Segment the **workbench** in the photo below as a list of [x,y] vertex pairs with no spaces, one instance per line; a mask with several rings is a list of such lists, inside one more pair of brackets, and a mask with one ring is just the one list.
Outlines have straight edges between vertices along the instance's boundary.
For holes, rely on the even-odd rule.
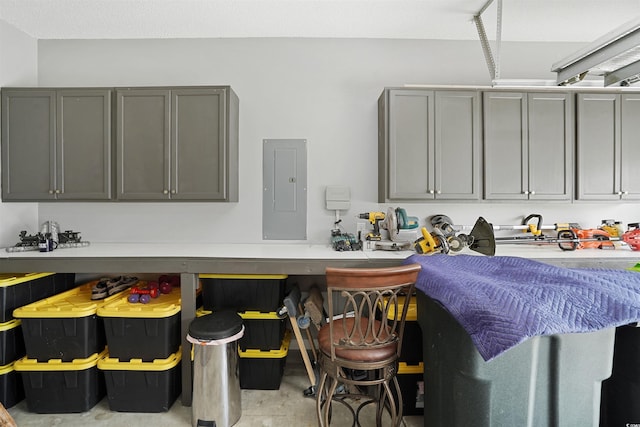
[[[326,267],[387,267],[401,264],[405,258],[414,253],[410,251],[370,251],[336,252],[328,245],[294,244],[245,244],[165,243],[93,243],[87,247],[63,249],[43,253],[34,251],[22,252],[0,252],[0,273],[28,273],[35,272],[117,274],[170,273],[181,274],[181,331],[183,348],[189,347],[186,337],[189,325],[195,316],[196,290],[200,274],[208,273],[229,274],[276,274],[299,275],[324,275]],[[640,261],[640,252],[634,252],[625,247],[612,250],[587,249],[569,252],[562,251],[554,245],[533,245],[513,244],[498,246],[496,255],[518,256],[570,268],[601,268],[622,269],[631,267]],[[182,403],[188,407],[192,402],[191,367],[189,363],[182,363]],[[461,253],[477,254],[465,248]]]

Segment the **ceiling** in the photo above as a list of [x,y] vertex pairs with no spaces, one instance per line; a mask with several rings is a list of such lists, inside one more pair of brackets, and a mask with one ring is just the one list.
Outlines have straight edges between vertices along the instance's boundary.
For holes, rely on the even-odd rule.
[[[477,40],[478,34],[472,18],[489,0],[0,0],[0,18],[36,39],[111,39],[134,38],[215,38],[238,37],[314,37]],[[640,0],[506,0],[502,0],[502,41],[556,41],[589,42],[640,15]],[[482,15],[489,40],[495,39],[498,0],[495,0]]]

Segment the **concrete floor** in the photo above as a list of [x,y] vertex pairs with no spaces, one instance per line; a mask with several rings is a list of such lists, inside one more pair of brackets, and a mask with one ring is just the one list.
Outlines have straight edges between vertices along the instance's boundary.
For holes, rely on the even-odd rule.
[[[310,386],[299,351],[290,350],[286,360],[285,371],[279,390],[242,390],[242,415],[235,427],[308,427],[317,426],[315,410],[315,398],[303,397],[303,390]],[[151,414],[145,413],[123,413],[110,411],[106,397],[90,411],[78,414],[34,414],[27,411],[25,399],[8,410],[19,427],[50,427],[54,426],[67,427],[121,427],[151,426],[158,427],[191,427],[191,408],[182,406],[179,397],[168,412]],[[406,416],[403,423],[407,427],[423,427],[423,416]],[[332,426],[350,426],[351,422],[338,422],[341,415],[340,405],[335,405]],[[375,423],[364,420],[362,426],[374,425]]]

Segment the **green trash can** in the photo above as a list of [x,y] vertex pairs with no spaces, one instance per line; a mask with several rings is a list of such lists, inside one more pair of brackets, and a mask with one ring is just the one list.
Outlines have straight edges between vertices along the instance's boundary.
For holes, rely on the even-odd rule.
[[587,333],[557,334],[530,338],[488,362],[483,359],[466,331],[441,304],[417,291],[418,319],[423,335],[424,367],[424,427],[459,427],[534,426],[540,427],[595,426],[599,425],[602,381],[611,376],[613,355],[615,327]]

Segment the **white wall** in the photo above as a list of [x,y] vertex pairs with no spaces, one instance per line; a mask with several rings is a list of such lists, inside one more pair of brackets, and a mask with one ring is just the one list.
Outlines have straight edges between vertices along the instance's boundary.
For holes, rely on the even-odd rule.
[[[40,203],[39,222],[50,219],[59,221],[62,228],[80,231],[84,239],[95,242],[120,241],[128,242],[147,241],[261,242],[262,172],[262,139],[267,138],[306,138],[308,142],[308,242],[327,242],[335,214],[324,209],[324,190],[327,185],[347,185],[351,187],[352,209],[342,214],[346,231],[355,231],[356,213],[374,210],[386,211],[387,206],[377,204],[377,100],[384,87],[408,84],[437,84],[490,85],[490,79],[479,42],[414,40],[333,39],[185,39],[181,40],[48,40],[38,42],[38,74],[40,86],[74,86],[231,85],[240,98],[240,201],[236,203]],[[423,217],[438,213],[449,214],[457,224],[472,224],[480,214],[495,224],[516,224],[529,213],[542,213],[546,223],[575,221],[593,228],[604,218],[614,218],[627,222],[640,220],[636,204],[527,203],[513,204],[477,202],[476,203],[402,203],[409,215]],[[581,47],[575,44],[533,43],[504,43],[502,51],[502,79],[554,79],[550,65]]]
[[[37,41],[31,37],[0,19],[0,87],[9,86],[37,86]],[[38,231],[38,207],[36,203],[0,203],[0,247],[13,246],[18,240],[18,234],[20,230],[29,230],[29,233]]]

